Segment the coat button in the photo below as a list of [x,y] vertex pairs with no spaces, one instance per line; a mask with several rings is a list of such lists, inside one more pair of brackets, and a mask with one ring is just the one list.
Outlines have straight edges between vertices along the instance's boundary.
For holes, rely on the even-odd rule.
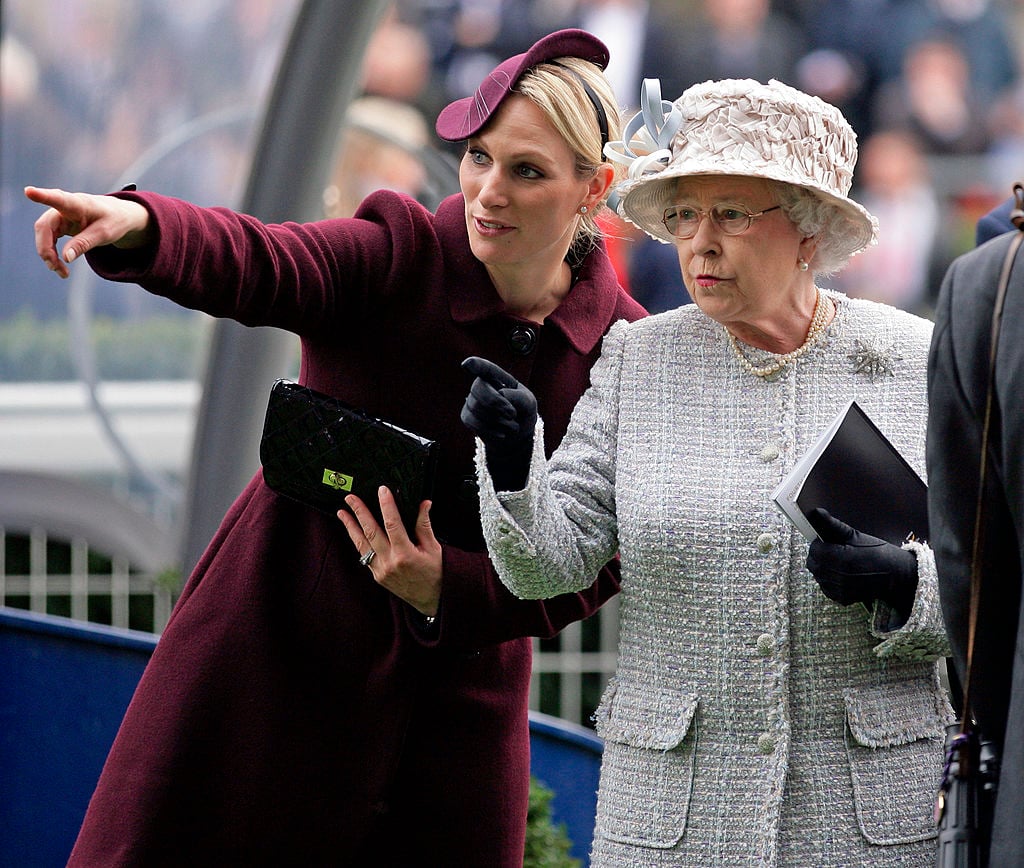
[[769,463],[777,459],[780,454],[780,450],[777,444],[766,444],[762,449],[760,455],[762,462]]
[[757,546],[760,552],[767,553],[773,549],[776,543],[776,538],[773,534],[767,533],[761,533],[757,539]]
[[478,498],[479,486],[475,476],[463,477],[459,485],[459,499],[464,502],[475,502]]
[[524,326],[520,325],[515,327],[511,332],[509,338],[509,343],[512,351],[519,355],[525,356],[530,354],[535,348],[537,341],[537,333],[535,329],[529,326]]
[[757,637],[756,644],[756,653],[762,657],[769,657],[775,653],[776,647],[774,638],[771,634],[765,633]]
[[763,754],[768,755],[774,752],[775,748],[775,738],[769,733],[762,733],[757,740],[757,747],[760,753]]

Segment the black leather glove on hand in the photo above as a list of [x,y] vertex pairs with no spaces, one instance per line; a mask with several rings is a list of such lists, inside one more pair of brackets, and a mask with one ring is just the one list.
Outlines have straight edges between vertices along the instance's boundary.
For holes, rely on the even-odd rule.
[[825,509],[817,508],[809,512],[808,519],[821,538],[811,542],[806,564],[826,596],[844,606],[859,602],[870,604],[877,599],[888,604],[905,618],[909,616],[917,589],[918,575],[917,558],[913,553],[873,536],[862,533],[833,517]]
[[462,362],[462,367],[475,377],[460,415],[462,422],[482,440],[486,448],[487,466],[497,491],[518,491],[524,487],[528,474],[538,413],[536,399],[531,391],[494,363],[478,357],[469,357]]

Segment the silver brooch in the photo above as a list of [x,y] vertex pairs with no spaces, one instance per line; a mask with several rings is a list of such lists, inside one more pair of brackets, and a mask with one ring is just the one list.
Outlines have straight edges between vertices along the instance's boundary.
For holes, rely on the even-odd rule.
[[893,347],[883,351],[858,339],[855,343],[855,351],[847,356],[853,362],[854,372],[866,374],[873,383],[877,377],[894,376],[893,366],[897,362],[902,361],[902,356],[896,355]]

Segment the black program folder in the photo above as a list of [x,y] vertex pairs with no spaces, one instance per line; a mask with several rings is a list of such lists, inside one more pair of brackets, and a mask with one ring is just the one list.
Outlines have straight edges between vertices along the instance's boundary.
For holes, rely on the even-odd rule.
[[772,499],[809,541],[818,537],[805,516],[814,508],[823,507],[836,518],[861,531],[899,545],[911,534],[920,541],[928,538],[927,488],[922,479],[855,401],[850,402],[773,493]]

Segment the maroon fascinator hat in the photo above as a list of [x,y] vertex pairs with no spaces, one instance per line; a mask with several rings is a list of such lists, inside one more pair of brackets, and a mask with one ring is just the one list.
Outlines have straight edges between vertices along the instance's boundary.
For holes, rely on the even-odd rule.
[[564,57],[576,57],[593,63],[604,70],[609,62],[609,53],[605,44],[591,34],[579,29],[565,29],[549,34],[538,41],[526,52],[512,57],[499,64],[482,82],[474,95],[454,101],[440,112],[435,127],[440,138],[453,142],[462,141],[476,134],[486,123],[526,71],[537,65]]

